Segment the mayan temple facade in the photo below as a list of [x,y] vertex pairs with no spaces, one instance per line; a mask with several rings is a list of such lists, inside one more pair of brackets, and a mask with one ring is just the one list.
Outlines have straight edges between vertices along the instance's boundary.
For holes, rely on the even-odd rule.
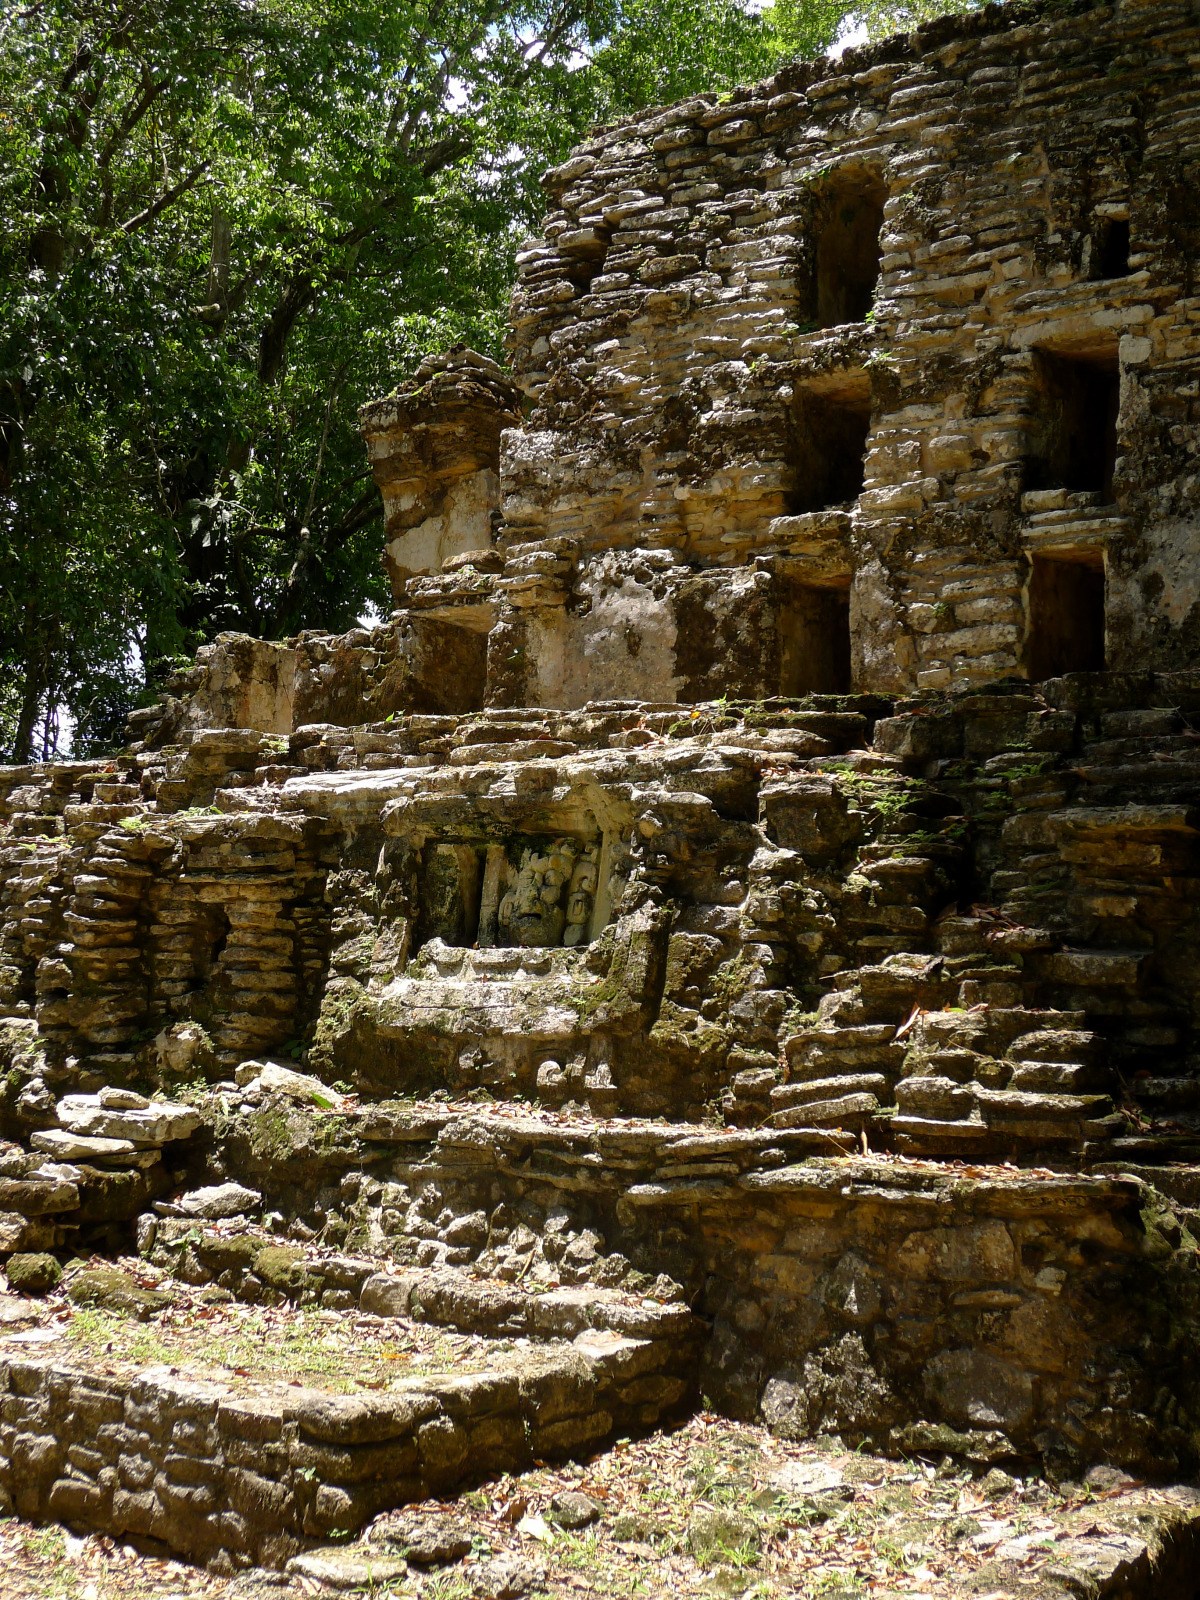
[[[395,1506],[664,1427],[701,1404],[798,1441],[828,1434],[879,1452],[1067,1474],[1105,1463],[1148,1478],[1187,1477],[1200,1453],[1200,12],[1182,0],[991,6],[719,98],[705,95],[600,132],[545,178],[547,216],[519,257],[507,366],[455,349],[361,412],[396,608],[375,627],[275,642],[223,635],[132,728],[121,756],[0,770],[0,1248],[7,1258],[137,1257],[158,1283],[456,1329],[481,1340],[483,1381],[446,1370],[350,1400],[315,1387],[241,1395],[237,1378],[94,1370],[62,1349],[0,1347],[0,1488],[21,1515],[151,1539],[198,1560],[276,1565]],[[1119,1590],[1184,1600],[1187,1586]]]

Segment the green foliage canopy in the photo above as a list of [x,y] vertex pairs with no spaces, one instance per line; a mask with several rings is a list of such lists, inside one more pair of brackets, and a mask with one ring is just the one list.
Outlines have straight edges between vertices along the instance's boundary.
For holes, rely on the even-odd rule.
[[537,177],[594,123],[646,105],[756,79],[789,55],[826,46],[851,9],[839,0],[779,0],[766,10],[733,0],[33,0],[0,20],[0,744],[16,759],[54,752],[59,708],[69,711],[81,750],[113,744],[129,707],[176,658],[227,627],[278,637],[308,626],[347,627],[369,602],[383,604],[378,503],[355,426],[358,405],[409,372],[426,352],[461,339],[498,355],[515,246],[542,209]]

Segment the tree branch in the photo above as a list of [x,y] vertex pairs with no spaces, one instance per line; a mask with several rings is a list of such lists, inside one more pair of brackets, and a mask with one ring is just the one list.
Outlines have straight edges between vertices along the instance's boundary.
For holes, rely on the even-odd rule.
[[158,98],[171,87],[172,80],[168,78],[157,82],[149,81],[136,99],[129,103],[97,157],[96,166],[101,170],[107,169],[123,140],[127,138]]
[[161,195],[155,202],[120,225],[120,232],[127,234],[131,234],[152,221],[186,192],[195,185],[211,165],[211,161],[205,160]]

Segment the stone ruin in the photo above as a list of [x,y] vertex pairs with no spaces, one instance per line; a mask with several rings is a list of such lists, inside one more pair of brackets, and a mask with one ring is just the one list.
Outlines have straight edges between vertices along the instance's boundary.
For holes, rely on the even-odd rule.
[[120,757],[4,770],[0,905],[0,1247],[8,1257],[141,1254],[167,1281],[525,1340],[522,1355],[356,1397],[136,1372],[101,1377],[51,1351],[0,1350],[0,1486],[21,1515],[150,1538],[199,1560],[277,1564],[396,1505],[665,1426],[701,1403],[796,1439],[831,1433],[871,1449],[1077,1473],[1103,1461],[1149,1477],[1192,1473],[1198,1459],[1200,1170],[1200,21],[1183,2],[991,6],[719,98],[705,95],[600,132],[544,179],[551,210],[519,258],[507,374],[471,350],[451,350],[361,415],[383,509],[395,611],[376,626],[274,642],[222,635],[159,705],[136,714]]

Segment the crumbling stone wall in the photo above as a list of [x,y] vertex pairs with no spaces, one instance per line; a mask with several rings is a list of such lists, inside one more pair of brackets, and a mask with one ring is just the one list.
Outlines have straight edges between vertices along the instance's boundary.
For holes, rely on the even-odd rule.
[[[582,1452],[625,1427],[650,1427],[695,1393],[791,1435],[833,1431],[883,1448],[1080,1468],[1100,1458],[1157,1473],[1194,1464],[1200,1165],[1200,562],[1197,551],[1196,17],[1181,4],[989,8],[720,99],[705,96],[599,133],[546,180],[554,208],[519,264],[510,379],[470,351],[436,359],[362,417],[385,508],[395,612],[380,626],[269,643],[223,635],[113,758],[0,772],[0,1135],[0,1250],[138,1247],[161,1271],[256,1302],[289,1300],[553,1341],[619,1334],[612,1311],[679,1329],[672,1359],[632,1374],[609,1352],[539,1350],[524,1374],[445,1382],[395,1434],[325,1439],[307,1397],[256,1411],[251,1438],[226,1394],[83,1380],[57,1362],[0,1362],[0,1479],[28,1515],[64,1515],[239,1562],[357,1526],[391,1497],[439,1492],[468,1471],[519,1468],[540,1447]],[[561,1413],[539,1417],[537,1383],[550,1371],[570,1390]]]
[[[361,1117],[338,1117],[336,1138],[315,1149],[302,1115],[292,1115],[270,1163],[257,1154],[252,1132],[222,1145],[226,1174],[264,1186],[274,1205],[286,1191],[312,1222],[334,1214],[350,1224],[336,1256],[299,1261],[290,1294],[326,1306],[420,1303],[433,1321],[510,1330],[521,1283],[541,1279],[651,1293],[698,1309],[701,1391],[726,1415],[764,1419],[788,1438],[833,1433],[893,1450],[965,1454],[981,1462],[1038,1458],[1065,1472],[1092,1455],[1154,1473],[1170,1472],[1190,1456],[1188,1415],[1195,1402],[1184,1284],[1170,1284],[1148,1190],[1129,1178],[950,1169],[824,1155],[830,1144],[813,1129],[730,1131],[666,1123],[631,1128],[602,1122],[556,1127],[533,1115],[505,1117],[383,1104]],[[214,1282],[248,1299],[271,1294],[252,1271],[262,1235],[198,1234],[193,1220],[158,1221],[149,1253],[193,1282]],[[370,1284],[360,1249],[384,1239],[403,1273]],[[1148,1370],[1140,1346],[1149,1333],[1158,1355]],[[556,1290],[565,1302],[595,1290]]]
[[458,348],[362,411],[362,428],[384,500],[396,616],[384,629],[251,660],[258,645],[227,643],[189,686],[196,710],[176,709],[155,737],[216,720],[275,732],[323,719],[349,725],[387,714],[628,699],[685,704],[712,698],[940,689],[1098,669],[1185,668],[1196,664],[1200,608],[1196,294],[1195,18],[1187,4],[992,6],[826,62],[799,62],[729,97],[704,96],[601,130],[544,179],[551,207],[540,235],[521,250],[510,337],[512,381],[487,359]]
[[[166,1368],[101,1375],[63,1363],[7,1357],[0,1361],[0,1494],[25,1517],[101,1528],[120,1536],[154,1540],[190,1557],[230,1568],[255,1563],[278,1566],[315,1537],[347,1534],[384,1509],[449,1491],[456,1486],[598,1445],[612,1433],[666,1413],[687,1390],[668,1342],[600,1334],[509,1361],[507,1371],[445,1376],[396,1395],[364,1398],[299,1387],[242,1393],[225,1382],[177,1377]],[[675,1317],[676,1349],[688,1349]]]
[[[823,540],[839,544],[850,588],[855,680],[859,688],[944,687],[1028,669],[1030,558],[1096,562],[1106,572],[1108,665],[1176,665],[1194,661],[1197,579],[1194,276],[1199,242],[1194,200],[1194,18],[1187,6],[1057,6],[1052,12],[996,6],[829,64],[804,62],[729,98],[702,97],[603,132],[545,179],[553,210],[521,258],[511,346],[516,375],[534,410],[503,442],[505,541],[575,541],[585,568],[604,548],[670,550],[687,565],[724,568],[746,561],[777,581],[805,564]],[[1120,389],[1111,459],[1091,471],[1055,433],[1072,426],[1102,435],[1105,385]],[[827,461],[844,450],[846,481],[811,460],[810,438]]]

